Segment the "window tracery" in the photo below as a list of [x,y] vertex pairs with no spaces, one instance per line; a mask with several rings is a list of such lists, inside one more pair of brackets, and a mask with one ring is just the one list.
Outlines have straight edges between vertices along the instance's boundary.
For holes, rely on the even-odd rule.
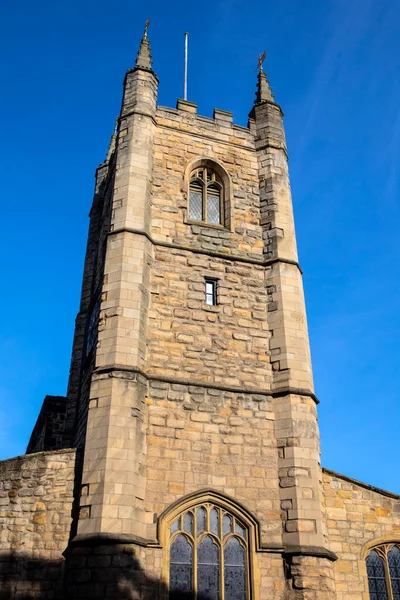
[[189,219],[196,221],[201,221],[216,225],[223,225],[223,185],[219,176],[216,171],[209,167],[202,166],[193,170],[190,175],[189,194]]
[[400,544],[382,544],[384,545],[373,547],[366,558],[366,563],[370,600],[400,600]]
[[169,535],[170,558],[169,563],[169,578],[170,600],[178,598],[180,594],[186,594],[194,600],[249,600],[248,556],[249,544],[249,531],[243,523],[227,510],[208,502],[204,502],[181,513],[170,526]]

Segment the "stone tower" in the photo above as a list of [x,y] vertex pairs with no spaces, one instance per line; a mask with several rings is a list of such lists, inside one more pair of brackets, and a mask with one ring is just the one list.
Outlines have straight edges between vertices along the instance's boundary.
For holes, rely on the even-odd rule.
[[78,449],[75,524],[67,551],[66,587],[69,598],[167,598],[169,588],[189,599],[195,590],[197,600],[261,600],[281,598],[325,599],[333,595],[332,562],[336,557],[328,549],[323,507],[318,426],[301,273],[298,260],[281,108],[275,101],[262,67],[259,72],[257,93],[247,128],[233,125],[231,112],[215,109],[213,118],[198,117],[196,104],[178,99],[177,109],[156,106],[158,80],[153,70],[146,26],[135,66],[126,73],[121,111],[105,162],[97,169],[84,272],[80,311],[77,317],[68,396],[66,440]]

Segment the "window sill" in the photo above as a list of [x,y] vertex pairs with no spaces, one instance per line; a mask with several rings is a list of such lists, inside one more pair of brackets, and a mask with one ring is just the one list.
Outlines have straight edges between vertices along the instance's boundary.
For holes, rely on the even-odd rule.
[[214,313],[219,312],[220,307],[221,306],[217,304],[213,305],[203,303],[203,310],[207,311],[208,312],[212,312]]
[[184,221],[185,224],[192,225],[200,226],[205,228],[209,228],[221,230],[229,230],[223,225],[219,224],[215,224],[202,221],[192,220],[188,219]]

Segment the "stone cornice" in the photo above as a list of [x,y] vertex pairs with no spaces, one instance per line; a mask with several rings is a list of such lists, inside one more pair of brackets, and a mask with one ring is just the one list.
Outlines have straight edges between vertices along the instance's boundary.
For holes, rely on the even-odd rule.
[[[96,534],[77,534],[69,543],[69,545],[63,553],[64,556],[68,555],[69,550],[75,547],[80,546],[117,545],[131,544],[147,548],[162,548],[162,545],[155,539],[148,539],[132,534],[126,534],[98,533]],[[277,543],[265,544],[257,548],[257,552],[275,553],[283,555],[287,557],[292,556],[311,556],[315,557],[326,558],[331,561],[336,561],[338,558],[336,554],[325,548],[313,546],[283,546]]]
[[286,556],[308,556],[326,558],[331,561],[335,561],[339,558],[336,554],[326,548],[317,546],[293,545],[287,545],[283,553],[285,557]]
[[157,540],[153,540],[140,537],[132,534],[95,533],[97,534],[78,534],[70,541],[68,548],[63,552],[64,557],[68,552],[69,548],[79,546],[113,545],[120,544],[132,544],[144,547],[162,548],[161,547]]
[[283,263],[296,266],[302,275],[303,272],[298,262],[290,259],[281,258],[257,259],[207,250],[200,248],[195,248],[178,244],[174,244],[169,242],[157,241],[146,231],[132,228],[127,228],[119,228],[109,232],[108,236],[116,235],[120,233],[131,233],[137,235],[141,235],[147,238],[153,245],[163,247],[185,251],[236,262],[241,262],[263,266],[269,266],[278,263]]
[[[131,544],[147,548],[162,548],[162,545],[156,540],[143,538],[132,534],[124,534],[99,533],[95,534],[77,534],[69,543],[69,545],[63,553],[64,556],[67,556],[70,549],[79,546],[117,545]],[[274,543],[263,545],[257,548],[257,552],[282,554],[285,553],[285,547],[280,544]]]
[[154,125],[157,126],[157,123],[155,119],[154,115],[149,112],[145,112],[137,110],[138,109],[134,109],[129,111],[120,113],[122,114],[117,118],[118,124],[118,130],[120,127],[122,119],[128,118],[129,117],[133,115],[138,115],[144,117],[150,118]]
[[309,390],[289,386],[276,389],[268,390],[257,388],[250,388],[239,386],[229,386],[221,385],[211,382],[199,381],[183,378],[166,377],[154,374],[148,373],[137,367],[130,367],[122,365],[114,364],[97,367],[93,370],[93,375],[112,374],[113,372],[132,373],[140,375],[145,379],[149,381],[158,381],[166,383],[197,387],[208,388],[224,391],[246,394],[253,394],[273,397],[278,398],[292,394],[312,398],[317,405],[320,402],[313,392]]

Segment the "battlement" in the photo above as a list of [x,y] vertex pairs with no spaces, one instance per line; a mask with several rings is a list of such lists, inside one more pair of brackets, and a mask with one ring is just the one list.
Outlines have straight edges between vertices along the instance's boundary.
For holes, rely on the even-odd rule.
[[194,103],[188,103],[182,100],[178,100],[176,109],[162,106],[157,106],[156,113],[156,120],[157,126],[163,126],[172,128],[182,131],[190,131],[190,135],[206,137],[241,147],[245,148],[251,151],[255,151],[254,140],[255,133],[254,128],[249,128],[234,124],[232,118],[232,113],[218,109],[214,109],[213,117],[208,117],[197,114],[197,105]]

